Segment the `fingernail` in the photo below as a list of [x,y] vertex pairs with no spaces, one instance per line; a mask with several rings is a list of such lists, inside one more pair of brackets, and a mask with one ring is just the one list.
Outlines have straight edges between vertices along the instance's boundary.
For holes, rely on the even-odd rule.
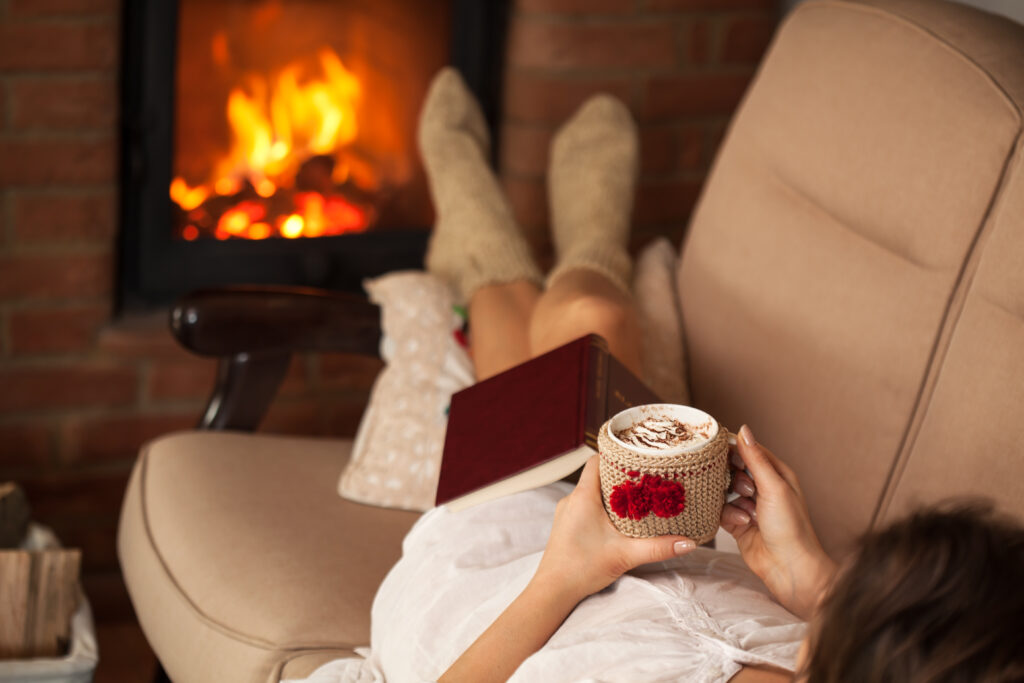
[[696,548],[696,542],[688,539],[675,542],[674,545],[674,551],[676,555],[682,555]]
[[741,428],[739,433],[742,439],[747,446],[754,446],[756,442],[752,433],[748,425],[743,425]]
[[740,524],[748,524],[751,522],[751,518],[749,514],[741,510],[738,515],[738,519]]
[[750,497],[754,495],[756,490],[754,486],[749,482],[742,480],[737,482],[734,488],[736,492],[743,496]]

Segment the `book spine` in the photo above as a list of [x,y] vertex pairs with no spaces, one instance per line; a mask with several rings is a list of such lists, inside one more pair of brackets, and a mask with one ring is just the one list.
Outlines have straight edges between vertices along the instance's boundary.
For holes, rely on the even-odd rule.
[[606,418],[607,411],[608,369],[609,352],[605,340],[597,335],[590,335],[584,366],[585,375],[582,382],[585,398],[583,441],[597,451],[597,436],[601,426]]

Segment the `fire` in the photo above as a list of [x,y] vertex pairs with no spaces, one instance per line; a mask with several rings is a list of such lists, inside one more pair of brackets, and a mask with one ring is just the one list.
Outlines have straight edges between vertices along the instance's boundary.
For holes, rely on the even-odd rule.
[[[219,239],[241,238],[260,239],[276,235],[290,238],[332,235],[365,230],[372,218],[370,208],[360,206],[342,194],[346,187],[356,187],[355,195],[373,189],[374,179],[358,168],[354,174],[344,150],[354,142],[359,131],[356,112],[363,92],[359,81],[332,50],[324,48],[317,52],[318,78],[309,78],[305,62],[289,63],[272,78],[254,73],[247,74],[242,85],[231,90],[226,103],[226,118],[233,138],[227,153],[214,164],[212,176],[198,186],[190,186],[184,178],[176,177],[170,185],[170,197],[189,217],[181,236],[188,240],[196,239],[202,231]],[[213,45],[214,53],[227,51],[225,46]]]

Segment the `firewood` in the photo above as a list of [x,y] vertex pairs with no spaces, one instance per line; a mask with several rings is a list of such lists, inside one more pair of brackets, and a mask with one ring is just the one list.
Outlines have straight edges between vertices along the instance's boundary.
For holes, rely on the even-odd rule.
[[0,658],[23,658],[60,656],[65,654],[70,636],[70,618],[78,606],[81,551],[76,549],[54,549],[39,551],[0,551],[0,593],[3,597],[4,609],[0,610]]

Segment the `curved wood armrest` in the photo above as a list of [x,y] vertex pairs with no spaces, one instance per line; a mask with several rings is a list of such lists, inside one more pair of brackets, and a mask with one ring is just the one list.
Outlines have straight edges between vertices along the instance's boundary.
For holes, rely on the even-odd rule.
[[378,356],[381,333],[379,308],[360,296],[296,287],[235,287],[198,291],[185,296],[171,309],[170,322],[172,333],[183,346],[197,355],[221,357],[216,385],[199,424],[202,429],[255,430],[267,410],[287,370],[292,352],[300,351],[328,351]]
[[172,333],[184,347],[199,355],[220,357],[242,353],[261,354],[301,351],[327,351],[357,353],[377,356],[380,339],[380,309],[361,296],[300,287],[235,287],[197,291],[182,297],[171,311],[170,322]]

